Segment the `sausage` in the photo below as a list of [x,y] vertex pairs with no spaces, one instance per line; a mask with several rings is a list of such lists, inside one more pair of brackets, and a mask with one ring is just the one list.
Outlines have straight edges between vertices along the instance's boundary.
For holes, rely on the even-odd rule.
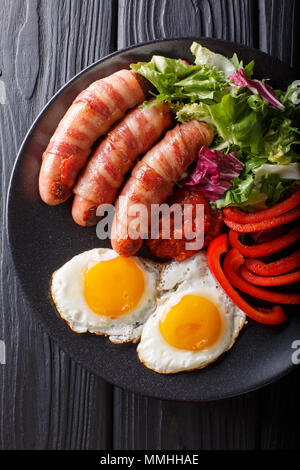
[[161,204],[171,195],[175,184],[180,178],[189,165],[196,159],[199,149],[204,145],[209,146],[213,139],[213,131],[208,125],[194,120],[177,126],[166,133],[165,137],[152,148],[133,169],[131,176],[123,188],[116,203],[111,235],[111,242],[113,249],[121,255],[126,256],[134,255],[141,248],[143,236],[147,233],[147,227],[144,227],[146,233],[141,233],[138,238],[130,237],[129,228],[135,226],[139,218],[143,220],[142,214],[128,215],[129,209],[136,204],[143,204],[146,210],[146,214],[149,218],[152,204]]
[[93,144],[100,136],[106,133],[113,123],[122,117],[127,110],[142,102],[150,86],[149,82],[135,72],[123,69],[107,77],[94,82],[77,96],[57,127],[43,155],[39,178],[39,189],[42,200],[49,205],[56,205],[62,203],[69,197],[79,170],[84,166]]
[[101,204],[113,203],[117,193],[124,179],[124,176],[132,166],[137,157],[149,150],[162,134],[172,123],[171,111],[167,103],[159,103],[148,107],[133,109],[114,127],[103,141],[96,148],[82,172],[73,190],[75,194],[72,209],[72,214],[75,222],[82,226],[93,225],[97,223],[96,209]]

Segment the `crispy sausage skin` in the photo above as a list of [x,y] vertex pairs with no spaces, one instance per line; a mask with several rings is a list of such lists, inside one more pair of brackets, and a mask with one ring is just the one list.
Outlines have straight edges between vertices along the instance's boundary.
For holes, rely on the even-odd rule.
[[166,133],[165,137],[152,148],[133,169],[131,176],[125,185],[116,203],[111,235],[111,243],[114,250],[124,256],[132,256],[139,250],[142,244],[142,238],[131,238],[128,232],[130,228],[136,226],[139,215],[128,215],[130,208],[136,204],[143,204],[149,217],[152,204],[161,204],[171,195],[175,184],[180,178],[189,165],[196,159],[199,149],[204,145],[209,146],[213,139],[213,131],[207,124],[196,121],[189,122],[179,125]]
[[148,151],[161,136],[164,131],[171,126],[172,120],[170,108],[166,103],[159,103],[148,107],[133,109],[112,129],[104,140],[100,143],[91,156],[86,166],[82,171],[73,190],[75,194],[72,209],[72,214],[75,222],[82,226],[93,225],[97,223],[96,209],[100,204],[113,203],[117,193],[124,179],[124,176],[131,167],[138,156]]
[[69,197],[77,175],[80,169],[84,166],[93,144],[100,136],[106,133],[113,123],[122,117],[127,110],[142,102],[149,88],[147,81],[135,72],[123,69],[107,77],[94,82],[77,96],[57,127],[43,155],[39,179],[39,189],[42,200],[49,205],[56,205],[63,202]]

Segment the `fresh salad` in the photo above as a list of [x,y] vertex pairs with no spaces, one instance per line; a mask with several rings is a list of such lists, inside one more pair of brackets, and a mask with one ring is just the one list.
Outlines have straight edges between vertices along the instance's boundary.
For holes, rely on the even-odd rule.
[[150,81],[157,91],[154,102],[145,101],[142,106],[150,106],[161,101],[166,101],[174,111],[179,122],[185,122],[195,119],[206,122],[214,129],[215,135],[214,141],[210,149],[203,147],[200,151],[197,163],[179,184],[201,192],[215,209],[237,206],[248,212],[265,209],[283,200],[300,181],[299,163],[300,125],[300,80],[295,81],[285,90],[275,90],[268,84],[268,78],[262,80],[254,79],[254,60],[245,65],[235,54],[229,59],[220,54],[215,53],[194,41],[191,46],[191,52],[196,57],[193,65],[183,60],[154,55],[150,61],[132,64],[131,67]]

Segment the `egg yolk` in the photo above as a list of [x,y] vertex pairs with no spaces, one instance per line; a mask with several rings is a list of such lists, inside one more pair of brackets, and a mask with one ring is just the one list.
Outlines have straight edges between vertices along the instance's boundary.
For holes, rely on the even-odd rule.
[[136,307],[140,300],[143,294],[145,281],[143,272],[134,259],[120,256],[110,260],[102,261],[87,269],[84,275],[84,294],[86,301],[89,306],[95,313],[113,318],[126,314]]
[[196,295],[186,295],[175,305],[170,308],[163,316],[160,320],[159,325],[160,332],[168,344],[178,349],[193,351],[199,351],[212,345],[218,340],[221,335],[223,326],[222,318],[218,309],[211,301],[204,297]]

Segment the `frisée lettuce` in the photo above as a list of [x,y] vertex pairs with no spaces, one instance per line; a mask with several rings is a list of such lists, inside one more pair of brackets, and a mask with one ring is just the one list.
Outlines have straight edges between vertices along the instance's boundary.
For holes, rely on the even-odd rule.
[[[156,99],[151,105],[157,102],[166,101],[171,105],[179,101],[183,103],[189,103],[199,101],[210,103],[219,100],[226,91],[226,82],[224,72],[215,68],[210,68],[205,65],[190,65],[180,59],[175,59],[154,55],[150,62],[140,62],[136,64],[131,64],[131,68],[149,80],[154,86],[158,92]],[[146,102],[144,105],[150,104]]]

